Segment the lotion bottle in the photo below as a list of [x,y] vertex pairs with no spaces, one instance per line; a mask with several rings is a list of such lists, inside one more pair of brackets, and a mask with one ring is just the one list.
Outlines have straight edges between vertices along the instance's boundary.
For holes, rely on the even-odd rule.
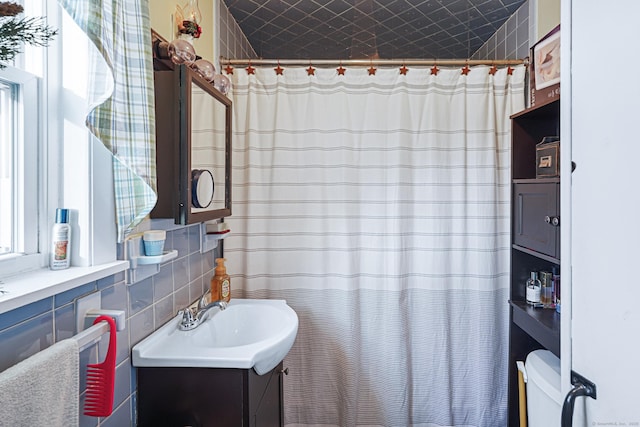
[[[226,272],[226,268],[224,264],[225,258],[217,258],[216,261],[217,265],[215,269],[215,273],[211,281],[211,293],[212,297],[211,301],[221,300],[226,302],[230,302],[230,276]],[[218,299],[214,299],[216,295]]]
[[70,265],[70,259],[71,249],[70,245],[71,241],[71,228],[69,222],[69,210],[58,208],[56,211],[56,218],[52,230],[52,243],[50,257],[50,269],[55,270],[67,269]]

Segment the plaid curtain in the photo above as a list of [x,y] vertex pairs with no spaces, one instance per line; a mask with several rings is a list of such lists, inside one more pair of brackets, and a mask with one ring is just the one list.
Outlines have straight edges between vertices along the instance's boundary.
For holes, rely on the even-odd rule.
[[88,114],[86,123],[88,128],[113,153],[113,163],[116,215],[119,243],[149,214],[157,201],[156,172],[154,95],[149,8],[148,0],[58,0],[61,5],[85,33],[96,47],[100,62],[92,61],[94,68],[91,73],[90,98],[95,100],[95,108]]

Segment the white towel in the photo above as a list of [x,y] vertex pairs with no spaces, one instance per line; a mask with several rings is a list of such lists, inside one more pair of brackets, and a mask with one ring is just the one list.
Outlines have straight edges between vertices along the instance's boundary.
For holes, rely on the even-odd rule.
[[79,425],[79,366],[78,343],[73,339],[66,339],[51,346],[0,373],[0,425],[13,427],[60,426],[70,427]]

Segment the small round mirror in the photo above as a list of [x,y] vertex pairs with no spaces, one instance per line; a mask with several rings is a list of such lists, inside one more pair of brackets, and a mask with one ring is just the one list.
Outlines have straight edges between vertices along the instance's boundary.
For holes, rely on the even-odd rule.
[[213,200],[214,190],[214,181],[212,173],[208,170],[204,169],[194,169],[192,172],[192,205],[196,208],[205,208],[209,206]]

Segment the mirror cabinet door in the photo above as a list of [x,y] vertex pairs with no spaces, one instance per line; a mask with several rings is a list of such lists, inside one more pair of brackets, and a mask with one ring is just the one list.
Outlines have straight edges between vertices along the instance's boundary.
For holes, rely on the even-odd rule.
[[176,224],[190,224],[223,218],[231,215],[231,101],[187,65],[178,65],[172,70],[155,71],[157,164],[158,168],[158,202],[151,214],[152,218],[173,218]]
[[226,200],[226,107],[200,87],[195,81],[191,83],[191,103],[190,107],[191,117],[191,145],[190,149],[191,163],[191,214],[227,209]]
[[230,182],[231,166],[231,101],[214,88],[212,84],[186,65],[180,65],[181,118],[180,147],[180,205],[179,223],[188,224],[212,220],[229,216],[231,212]]

